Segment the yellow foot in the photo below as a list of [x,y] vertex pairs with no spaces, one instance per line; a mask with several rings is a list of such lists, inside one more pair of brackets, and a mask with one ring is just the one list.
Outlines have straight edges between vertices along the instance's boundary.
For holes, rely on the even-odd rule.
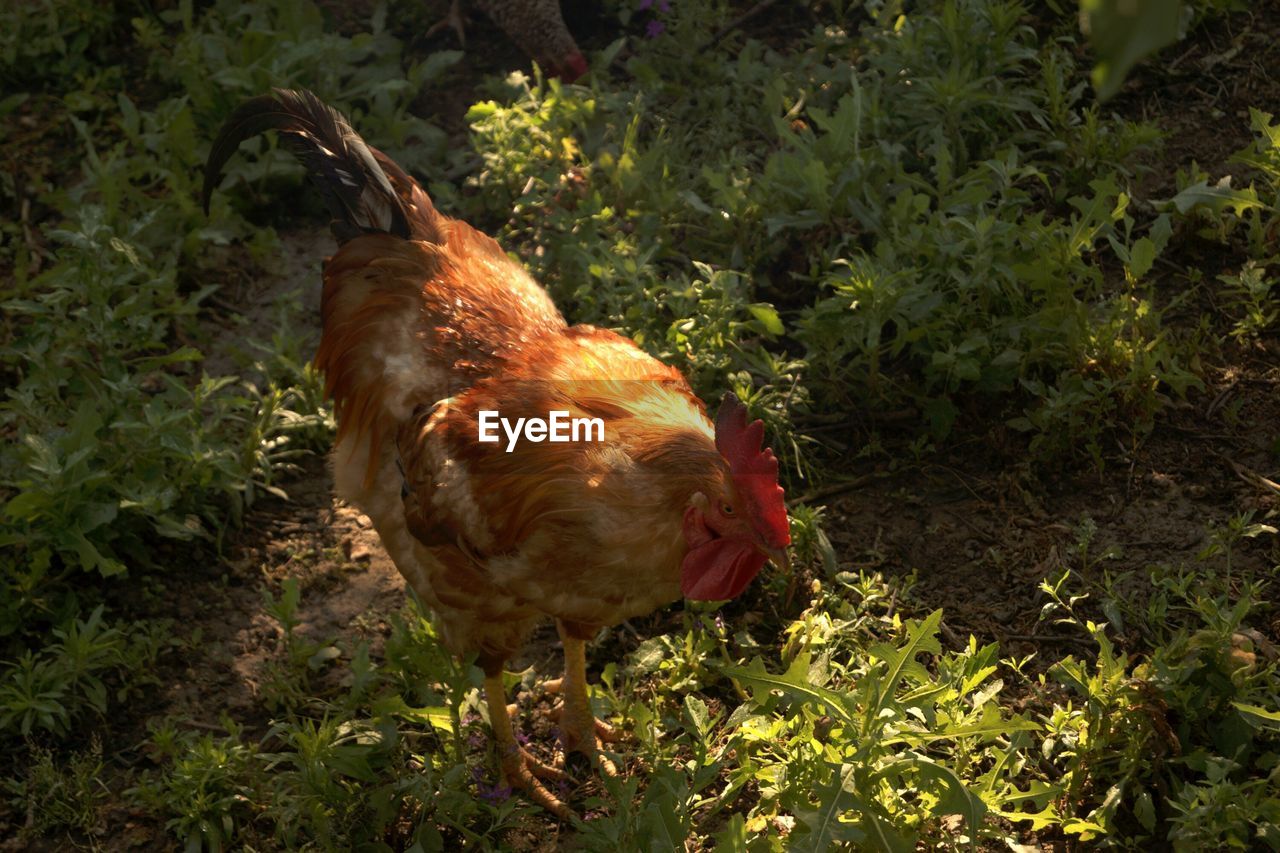
[[557,797],[548,790],[541,780],[566,781],[563,772],[538,760],[523,747],[516,736],[505,699],[500,666],[485,674],[485,693],[494,740],[498,754],[503,778],[508,786],[523,790],[535,802],[562,820],[569,821],[572,816],[571,810]]
[[[601,741],[607,743],[616,743],[622,741],[624,736],[611,725],[592,716],[596,737]],[[563,685],[563,678],[549,679],[543,685],[543,691],[548,694],[557,695],[561,693]],[[551,711],[553,718],[559,720],[563,715],[564,704],[560,702]]]
[[540,761],[522,747],[517,747],[502,757],[501,766],[504,780],[509,787],[522,789],[534,802],[564,821],[569,821],[574,813],[555,795],[548,790],[542,780],[563,782],[568,780],[563,772]]
[[[591,711],[584,694],[581,701],[567,703],[561,702],[551,710],[552,717],[559,722],[564,753],[576,752],[584,756],[605,774],[615,778],[618,774],[617,766],[601,749],[601,743],[615,743],[621,740],[621,736],[612,726],[597,719]],[[550,694],[561,693],[564,679],[554,679],[544,683],[544,691]]]

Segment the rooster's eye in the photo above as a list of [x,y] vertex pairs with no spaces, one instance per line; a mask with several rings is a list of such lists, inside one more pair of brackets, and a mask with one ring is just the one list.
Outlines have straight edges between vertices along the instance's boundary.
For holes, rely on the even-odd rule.
[[734,509],[730,504],[724,503],[726,504],[722,504],[721,510],[724,515],[728,516],[732,516],[735,514]]

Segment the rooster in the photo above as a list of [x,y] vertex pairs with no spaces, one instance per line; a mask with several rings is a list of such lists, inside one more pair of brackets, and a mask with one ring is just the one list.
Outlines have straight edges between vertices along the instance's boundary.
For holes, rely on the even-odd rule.
[[[566,82],[572,82],[587,72],[588,65],[564,21],[560,0],[472,0],[510,39],[543,68]],[[449,9],[444,18],[427,31],[428,37],[447,26],[456,32],[461,43],[465,45],[465,28],[459,0],[452,0]]]
[[[587,693],[585,644],[603,627],[646,614],[677,599],[724,600],[738,596],[769,559],[785,570],[790,536],[776,457],[763,444],[763,426],[733,394],[726,394],[713,426],[684,377],[616,333],[586,325],[568,326],[544,289],[490,237],[437,211],[421,185],[357,134],[342,116],[309,92],[278,90],[240,105],[227,120],[208,155],[203,192],[205,210],[225,164],[242,141],[271,129],[280,132],[326,200],[339,250],[323,267],[322,338],[315,359],[334,405],[339,426],[332,458],[336,492],[370,517],[384,546],[412,590],[434,612],[444,644],[458,656],[474,655],[484,674],[485,699],[504,778],[564,820],[571,812],[543,783],[563,772],[536,759],[516,741],[501,675],[539,620],[553,617],[563,642],[565,675],[546,687],[561,692],[560,729],[564,752],[582,752],[603,773],[617,772],[600,748],[613,732],[593,716]],[[557,412],[603,426],[566,441],[543,441],[526,427],[523,440],[482,441],[486,418],[528,424]]]

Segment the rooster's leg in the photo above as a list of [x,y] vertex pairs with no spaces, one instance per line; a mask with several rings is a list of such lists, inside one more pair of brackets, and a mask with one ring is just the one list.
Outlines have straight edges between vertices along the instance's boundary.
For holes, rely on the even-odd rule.
[[572,814],[569,808],[558,798],[547,789],[540,779],[561,780],[565,778],[561,772],[539,761],[517,742],[506,702],[501,667],[491,675],[487,670],[484,685],[490,720],[506,784],[523,789],[531,799],[561,819],[568,821]]
[[557,625],[563,642],[565,662],[565,674],[563,678],[546,684],[547,692],[560,692],[563,696],[563,704],[559,711],[562,741],[566,752],[579,752],[597,764],[604,773],[611,776],[617,775],[616,766],[600,751],[600,742],[617,741],[617,736],[609,726],[597,720],[592,712],[587,691],[586,672],[585,640],[575,628],[559,621]]
[[465,48],[466,44],[464,19],[461,13],[460,0],[451,0],[449,9],[444,18],[433,25],[426,31],[426,37],[430,38],[446,27],[452,28],[457,35],[461,46]]
[[[615,743],[621,741],[623,736],[618,733],[613,726],[593,717],[596,736],[602,743]],[[561,677],[543,682],[542,689],[544,693],[554,695],[563,693],[565,679]],[[553,708],[552,712],[557,719],[563,716],[564,705],[560,704]],[[509,706],[510,710],[516,706]]]

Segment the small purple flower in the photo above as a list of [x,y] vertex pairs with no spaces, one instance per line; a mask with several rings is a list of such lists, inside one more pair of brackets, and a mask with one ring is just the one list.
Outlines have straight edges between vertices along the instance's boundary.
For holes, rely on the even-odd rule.
[[496,804],[505,800],[510,797],[512,790],[510,786],[504,784],[492,785],[488,784],[486,780],[488,775],[484,767],[477,765],[470,768],[470,776],[476,787],[478,796],[488,802]]
[[646,26],[646,37],[652,39],[656,38],[665,31],[665,24],[657,20],[650,20]]
[[516,730],[515,734],[515,738],[519,745],[523,746],[527,746],[529,742],[529,737],[522,732]]
[[488,740],[486,733],[483,728],[481,718],[472,712],[462,717],[461,722],[467,733],[466,742],[471,749],[476,750],[484,748]]

